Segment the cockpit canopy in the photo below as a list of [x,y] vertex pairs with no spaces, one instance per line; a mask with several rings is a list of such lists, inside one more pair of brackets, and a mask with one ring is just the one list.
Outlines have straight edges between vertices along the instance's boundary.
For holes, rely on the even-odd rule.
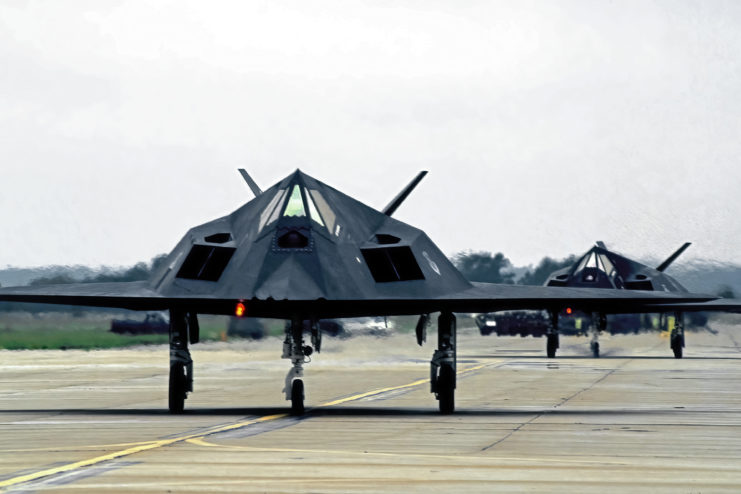
[[615,286],[620,282],[615,267],[606,254],[592,251],[585,255],[578,265],[572,276],[577,277],[583,282],[600,284],[604,283],[605,278],[609,281],[611,285],[621,289],[621,286]]
[[320,191],[316,189],[311,189],[297,183],[293,183],[286,188],[277,190],[260,216],[258,232],[262,232],[266,228],[282,218],[307,218],[311,220],[313,228],[321,228],[331,235],[338,236],[341,232],[341,227],[337,222],[337,216]]
[[[559,286],[609,288],[636,290],[660,290],[678,292],[686,292],[685,288],[671,277],[659,270],[634,261],[608,250],[603,243],[599,243],[582,256],[574,265],[552,273],[546,282],[546,286]],[[686,245],[661,266],[666,266],[686,247]]]

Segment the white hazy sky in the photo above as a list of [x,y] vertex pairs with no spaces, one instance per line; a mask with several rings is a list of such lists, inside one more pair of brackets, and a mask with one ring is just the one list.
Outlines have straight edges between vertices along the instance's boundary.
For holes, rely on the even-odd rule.
[[517,265],[584,251],[597,239],[630,256],[663,258],[685,241],[694,242],[685,259],[700,257],[741,264],[741,1],[662,1],[314,1],[3,1],[0,5],[0,266],[58,264],[127,265],[170,250],[189,227],[231,212],[252,197],[235,168],[246,167],[264,188],[298,168],[374,207],[381,208],[422,168],[431,172],[395,216],[422,229],[448,254],[465,249],[502,251]]

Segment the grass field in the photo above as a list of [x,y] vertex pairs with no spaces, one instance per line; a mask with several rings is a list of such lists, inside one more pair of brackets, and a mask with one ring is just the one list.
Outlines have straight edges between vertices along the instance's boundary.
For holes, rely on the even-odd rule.
[[[121,335],[110,332],[111,319],[127,316],[101,313],[85,313],[78,315],[59,313],[30,314],[12,312],[0,314],[0,349],[12,350],[33,349],[97,349],[123,347],[147,344],[163,344],[168,342],[168,334],[143,335]],[[220,340],[226,338],[227,318],[214,316],[200,316],[201,341]]]
[[[80,349],[87,350],[124,347],[153,344],[167,344],[169,335],[164,334],[142,335],[117,334],[110,332],[111,320],[115,318],[126,318],[143,319],[143,314],[120,314],[100,312],[90,312],[70,313],[54,312],[35,314],[20,312],[0,312],[0,350],[61,349]],[[222,316],[199,315],[200,341],[222,341],[227,339],[227,330],[229,318]],[[409,333],[414,331],[417,319],[416,315],[415,316],[389,317],[389,325],[394,332]],[[283,335],[285,322],[281,320],[262,320],[263,328],[267,335],[279,337]],[[459,317],[459,326],[474,324],[466,318]],[[429,329],[435,332],[436,320],[433,316]],[[355,329],[350,334],[362,334],[362,330]],[[236,338],[230,334],[229,339]]]

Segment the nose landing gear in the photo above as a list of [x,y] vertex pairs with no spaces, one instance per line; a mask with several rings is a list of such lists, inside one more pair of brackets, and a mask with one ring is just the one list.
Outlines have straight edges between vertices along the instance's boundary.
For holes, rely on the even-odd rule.
[[[287,400],[291,402],[291,415],[298,416],[305,414],[305,389],[303,379],[303,364],[308,363],[308,359],[314,350],[311,346],[304,345],[303,334],[304,320],[295,317],[286,328],[286,333],[283,348],[282,358],[291,360],[292,366],[285,378],[284,392]],[[321,344],[321,334],[315,321],[311,321],[311,328],[312,340],[318,352]]]
[[684,323],[683,314],[678,311],[675,315],[675,322],[670,335],[670,347],[672,350],[675,358],[683,358],[683,349],[685,345],[684,330]]
[[590,345],[591,350],[595,359],[600,357],[600,350],[599,337],[600,333],[606,329],[607,325],[606,315],[601,313],[592,313],[592,337]]

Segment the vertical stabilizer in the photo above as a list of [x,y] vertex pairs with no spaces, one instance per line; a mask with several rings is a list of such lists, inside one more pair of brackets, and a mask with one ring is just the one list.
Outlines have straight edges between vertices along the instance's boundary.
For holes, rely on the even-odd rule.
[[656,269],[661,272],[665,271],[691,244],[690,242],[686,242],[676,251],[657,267]]
[[240,168],[239,171],[245,181],[249,187],[256,197],[260,196],[262,193],[262,191],[256,183],[247,172],[245,169]]
[[393,214],[409,195],[424,177],[428,172],[426,171],[421,171],[385,208],[382,212],[388,216],[392,216]]

